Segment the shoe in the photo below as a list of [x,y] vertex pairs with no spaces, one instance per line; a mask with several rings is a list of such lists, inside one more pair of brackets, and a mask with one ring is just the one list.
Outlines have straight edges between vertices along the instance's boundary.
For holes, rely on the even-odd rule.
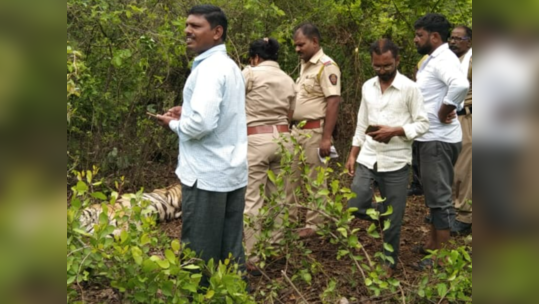
[[451,228],[451,236],[460,236],[469,235],[472,231],[472,224],[464,223],[457,220],[455,220]]
[[416,270],[420,271],[429,270],[433,268],[434,264],[433,260],[429,258],[425,259],[424,259],[412,265],[412,267]]
[[407,195],[410,196],[419,196],[424,194],[423,189],[422,189],[418,187],[412,187],[408,189]]
[[432,253],[428,252],[431,250],[425,249],[422,245],[418,245],[413,247],[412,247],[411,251],[414,253],[424,255],[429,255]]
[[262,275],[261,271],[260,270],[255,264],[248,261],[245,265],[247,270],[247,273],[252,276],[258,277]]
[[303,228],[298,231],[299,240],[300,239],[304,239],[309,238],[316,236],[316,231],[312,228]]

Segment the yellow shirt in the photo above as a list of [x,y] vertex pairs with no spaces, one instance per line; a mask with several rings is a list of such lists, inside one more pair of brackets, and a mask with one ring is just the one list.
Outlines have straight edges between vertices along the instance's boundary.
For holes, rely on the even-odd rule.
[[327,102],[326,98],[332,96],[341,96],[341,73],[339,68],[335,62],[329,57],[325,55],[321,48],[308,62],[302,62],[300,77],[296,80],[297,87],[296,108],[293,118],[295,121],[324,119],[326,115]]
[[274,61],[267,60],[254,67],[248,67],[244,69],[242,73],[244,77],[246,86],[246,113],[248,126],[275,125],[288,125],[288,111],[295,109],[295,96],[296,98],[295,85],[293,79],[281,70],[278,63]]

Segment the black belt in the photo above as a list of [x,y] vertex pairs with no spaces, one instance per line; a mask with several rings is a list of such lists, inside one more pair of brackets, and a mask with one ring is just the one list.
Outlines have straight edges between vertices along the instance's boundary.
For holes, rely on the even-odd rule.
[[460,116],[472,114],[472,106],[465,106],[462,110],[458,111],[457,110],[457,115]]

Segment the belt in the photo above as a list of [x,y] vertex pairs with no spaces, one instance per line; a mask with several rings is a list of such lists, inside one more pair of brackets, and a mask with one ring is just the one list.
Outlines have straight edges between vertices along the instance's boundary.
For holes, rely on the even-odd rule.
[[472,106],[465,106],[463,109],[457,112],[457,115],[460,116],[472,114]]
[[265,125],[263,126],[257,126],[247,127],[247,133],[248,135],[259,134],[273,133],[275,127],[279,133],[285,133],[289,132],[289,128],[288,125]]
[[[312,121],[307,121],[303,127],[300,129],[313,129],[320,128],[322,124],[322,120],[310,120]],[[299,121],[297,121],[293,123],[297,126],[299,123]]]

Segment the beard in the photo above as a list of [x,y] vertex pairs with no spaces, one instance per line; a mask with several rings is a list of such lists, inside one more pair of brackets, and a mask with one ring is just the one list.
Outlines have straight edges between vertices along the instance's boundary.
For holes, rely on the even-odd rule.
[[387,82],[388,81],[392,79],[396,76],[397,71],[396,69],[390,73],[379,74],[379,72],[377,75],[381,81]]
[[420,46],[416,46],[418,54],[425,55],[429,54],[432,50],[432,46],[430,42],[428,42],[424,44],[426,45]]

